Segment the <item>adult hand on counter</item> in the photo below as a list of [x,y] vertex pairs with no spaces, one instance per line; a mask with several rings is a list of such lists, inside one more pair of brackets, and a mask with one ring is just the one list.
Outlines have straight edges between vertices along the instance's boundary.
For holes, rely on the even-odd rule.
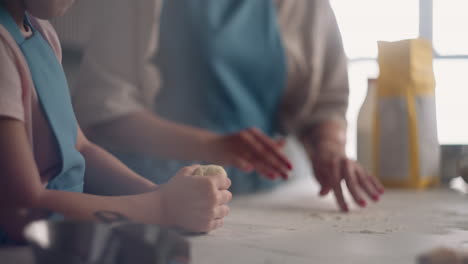
[[354,201],[361,207],[365,207],[367,203],[362,193],[364,193],[372,200],[377,202],[384,191],[384,189],[380,182],[361,167],[358,162],[348,158],[345,153],[345,129],[340,125],[333,124],[326,124],[318,128],[319,132],[314,133],[304,145],[311,161],[313,165],[314,174],[321,187],[319,195],[324,196],[333,191],[340,209],[346,212],[350,210],[344,197],[341,183],[344,180]]
[[217,164],[234,166],[247,172],[255,170],[269,179],[275,179],[280,177],[284,179],[288,179],[288,173],[292,168],[291,163],[281,150],[284,145],[284,140],[274,140],[269,137],[256,128],[250,128],[236,133],[218,136],[212,143],[212,147],[210,151],[211,155],[210,161]]

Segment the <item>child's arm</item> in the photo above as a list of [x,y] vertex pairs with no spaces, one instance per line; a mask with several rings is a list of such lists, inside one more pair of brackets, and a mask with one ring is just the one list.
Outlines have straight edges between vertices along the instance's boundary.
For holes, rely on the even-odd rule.
[[135,173],[105,150],[87,140],[79,127],[78,130],[77,148],[85,158],[86,162],[85,187],[86,192],[103,195],[125,195],[142,193],[155,190],[157,185]]
[[[124,197],[101,197],[76,193],[70,193],[50,190],[46,190],[42,185],[35,162],[28,143],[24,124],[20,121],[4,118],[0,118],[0,148],[2,151],[0,158],[0,169],[1,173],[0,196],[1,208],[10,211],[19,208],[41,208],[53,210],[74,218],[87,219],[91,219],[94,211],[104,208],[125,212],[129,215],[132,215],[141,221],[161,221],[155,215],[151,215],[152,211],[143,215],[131,208],[138,208],[131,204],[135,201]],[[155,211],[159,211],[157,200],[160,198],[155,195],[152,200]],[[115,201],[119,201],[117,209]],[[1,210],[3,215],[5,210]]]
[[195,167],[190,167],[183,169],[166,184],[158,190],[138,195],[108,197],[85,194],[51,190],[46,190],[42,185],[40,178],[28,141],[25,127],[23,122],[13,119],[0,117],[0,220],[0,226],[11,236],[18,238],[18,234],[11,233],[15,230],[19,230],[20,208],[39,208],[48,209],[60,213],[69,218],[89,220],[94,219],[94,212],[101,210],[109,210],[118,212],[137,222],[160,224],[179,227],[193,231],[208,231],[221,226],[223,217],[228,214],[228,208],[225,204],[231,199],[231,195],[227,190],[230,184],[229,179],[223,175],[203,176],[190,176]]

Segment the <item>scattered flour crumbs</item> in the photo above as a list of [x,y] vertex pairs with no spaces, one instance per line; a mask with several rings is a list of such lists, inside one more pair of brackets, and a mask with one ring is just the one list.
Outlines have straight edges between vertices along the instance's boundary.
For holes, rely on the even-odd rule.
[[405,230],[407,227],[397,221],[393,221],[399,216],[396,212],[380,211],[365,211],[363,210],[347,214],[337,213],[320,213],[316,212],[308,213],[309,218],[316,220],[324,221],[328,223],[339,232],[344,233],[378,235],[384,235]]

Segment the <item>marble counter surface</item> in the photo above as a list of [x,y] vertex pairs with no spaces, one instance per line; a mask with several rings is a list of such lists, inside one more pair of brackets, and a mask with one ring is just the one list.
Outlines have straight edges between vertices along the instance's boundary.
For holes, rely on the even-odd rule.
[[[347,214],[338,213],[332,196],[321,199],[317,197],[318,187],[309,180],[300,180],[284,186],[270,193],[252,195],[236,198],[231,205],[231,214],[227,219],[223,228],[207,235],[191,237],[193,264],[231,264],[250,263],[254,264],[307,263],[345,263],[376,264],[415,263],[416,256],[435,247],[446,246],[458,249],[468,249],[468,196],[448,189],[437,189],[426,191],[404,191],[388,190],[379,204],[371,204],[365,209],[356,209]],[[13,248],[0,250],[0,264],[34,264],[31,253],[28,248]]]
[[310,181],[301,180],[270,193],[242,197],[234,201],[231,206],[231,214],[226,220],[224,228],[205,236],[191,238],[193,245],[193,259],[195,264],[208,264],[223,263],[227,264],[252,263],[264,264],[285,263],[381,263],[415,263],[417,255],[437,247],[444,246],[468,250],[468,196],[448,189],[437,189],[426,191],[407,191],[387,190],[380,203],[371,205],[364,209],[359,209],[347,214],[338,213],[335,209],[334,197],[330,196],[323,199],[317,198],[318,187]]

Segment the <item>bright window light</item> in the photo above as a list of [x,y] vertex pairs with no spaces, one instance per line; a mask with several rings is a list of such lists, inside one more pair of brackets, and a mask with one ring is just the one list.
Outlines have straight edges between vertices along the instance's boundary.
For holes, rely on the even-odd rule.
[[436,95],[438,128],[439,140],[441,144],[468,144],[468,124],[466,116],[466,112],[468,100],[468,78],[465,76],[468,68],[468,60],[439,59],[434,61],[434,70],[436,78]]
[[366,57],[377,57],[377,40],[392,41],[417,37],[419,32],[419,0],[352,0],[330,0],[336,15],[343,37],[346,52],[349,58]]
[[437,0],[433,2],[433,27],[434,49],[441,55],[468,55],[468,36],[467,32],[468,18],[467,11],[468,13],[468,1],[464,0]]

